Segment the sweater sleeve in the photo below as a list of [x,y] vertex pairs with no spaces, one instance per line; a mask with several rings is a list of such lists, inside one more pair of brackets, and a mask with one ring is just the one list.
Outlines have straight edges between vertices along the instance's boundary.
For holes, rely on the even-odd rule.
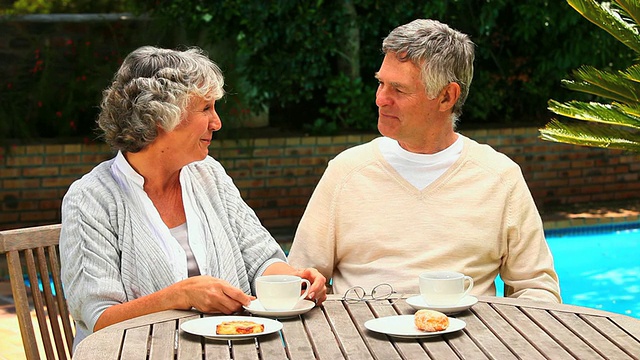
[[542,222],[533,199],[522,175],[518,167],[514,169],[510,176],[515,179],[507,206],[507,253],[500,270],[501,277],[505,284],[505,296],[555,302],[561,302],[558,276],[554,269],[553,258],[545,239]]
[[292,266],[299,267],[315,267],[326,279],[331,279],[336,265],[336,244],[335,219],[337,198],[341,182],[344,175],[338,160],[331,160],[328,166],[316,187],[309,201],[296,231],[291,249],[288,258]]

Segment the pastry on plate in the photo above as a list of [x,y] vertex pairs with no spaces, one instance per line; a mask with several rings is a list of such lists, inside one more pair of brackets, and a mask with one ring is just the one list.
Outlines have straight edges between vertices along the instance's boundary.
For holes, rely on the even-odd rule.
[[264,324],[260,324],[252,321],[238,320],[233,321],[224,321],[216,325],[216,334],[221,335],[236,335],[247,334],[260,333],[264,331]]
[[438,311],[425,309],[421,309],[415,313],[414,318],[415,325],[419,330],[427,332],[431,332],[442,331],[447,329],[449,325],[449,321],[448,317],[444,314]]

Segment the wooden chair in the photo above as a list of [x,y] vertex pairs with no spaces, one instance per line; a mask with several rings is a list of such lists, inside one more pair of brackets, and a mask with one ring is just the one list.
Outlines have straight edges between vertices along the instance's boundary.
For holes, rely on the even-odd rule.
[[[72,354],[74,330],[65,299],[60,278],[59,254],[57,250],[60,234],[60,224],[0,231],[0,253],[6,254],[12,291],[23,344],[27,359],[40,359],[41,355],[38,348],[37,337],[41,339],[45,354],[47,359],[70,359]],[[31,302],[35,310],[40,334],[36,335],[30,312]],[[28,291],[25,283],[25,268],[30,286]]]

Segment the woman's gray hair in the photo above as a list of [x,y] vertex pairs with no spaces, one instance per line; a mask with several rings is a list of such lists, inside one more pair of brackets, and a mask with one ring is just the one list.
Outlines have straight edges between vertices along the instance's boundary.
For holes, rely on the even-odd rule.
[[383,54],[394,53],[400,61],[410,61],[421,69],[422,80],[429,98],[435,98],[444,87],[452,82],[459,83],[461,94],[453,109],[453,119],[454,127],[462,111],[462,107],[468,95],[473,75],[474,45],[469,36],[451,28],[447,25],[434,20],[424,19],[419,19],[395,28],[383,41],[382,48]]
[[115,75],[112,84],[104,91],[97,123],[104,133],[104,139],[113,149],[129,152],[138,152],[156,139],[159,127],[168,132],[173,130],[183,119],[182,115],[185,111],[192,96],[216,101],[224,96],[224,78],[219,67],[199,48],[190,48],[183,51],[165,49],[149,46],[144,46],[135,50],[128,55]]

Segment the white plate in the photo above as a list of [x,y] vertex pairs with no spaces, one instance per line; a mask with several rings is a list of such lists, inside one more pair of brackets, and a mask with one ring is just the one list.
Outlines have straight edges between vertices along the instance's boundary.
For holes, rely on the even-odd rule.
[[449,326],[446,330],[434,332],[426,332],[419,330],[415,327],[414,315],[397,315],[373,319],[369,320],[364,324],[366,328],[372,331],[385,334],[391,336],[402,338],[416,338],[436,336],[461,330],[467,325],[464,321],[454,318],[449,318]]
[[443,313],[449,315],[456,314],[461,312],[470,308],[478,302],[478,299],[474,296],[468,295],[461,299],[459,303],[453,306],[428,306],[421,295],[406,298],[406,302],[416,310],[425,309],[435,310]]
[[315,305],[314,301],[306,300],[302,300],[297,303],[295,307],[291,310],[286,310],[270,311],[265,309],[257,299],[253,300],[249,306],[243,306],[246,310],[253,314],[260,316],[272,317],[277,318],[283,318],[296,316],[307,312],[312,309]]
[[[181,329],[186,332],[212,339],[228,340],[243,339],[274,333],[282,329],[282,323],[275,320],[257,317],[239,316],[211,316],[209,317],[202,318],[186,321],[181,325]],[[220,335],[216,334],[216,326],[224,321],[238,321],[236,320],[247,321],[252,321],[264,325],[264,331],[260,333],[232,335]]]

